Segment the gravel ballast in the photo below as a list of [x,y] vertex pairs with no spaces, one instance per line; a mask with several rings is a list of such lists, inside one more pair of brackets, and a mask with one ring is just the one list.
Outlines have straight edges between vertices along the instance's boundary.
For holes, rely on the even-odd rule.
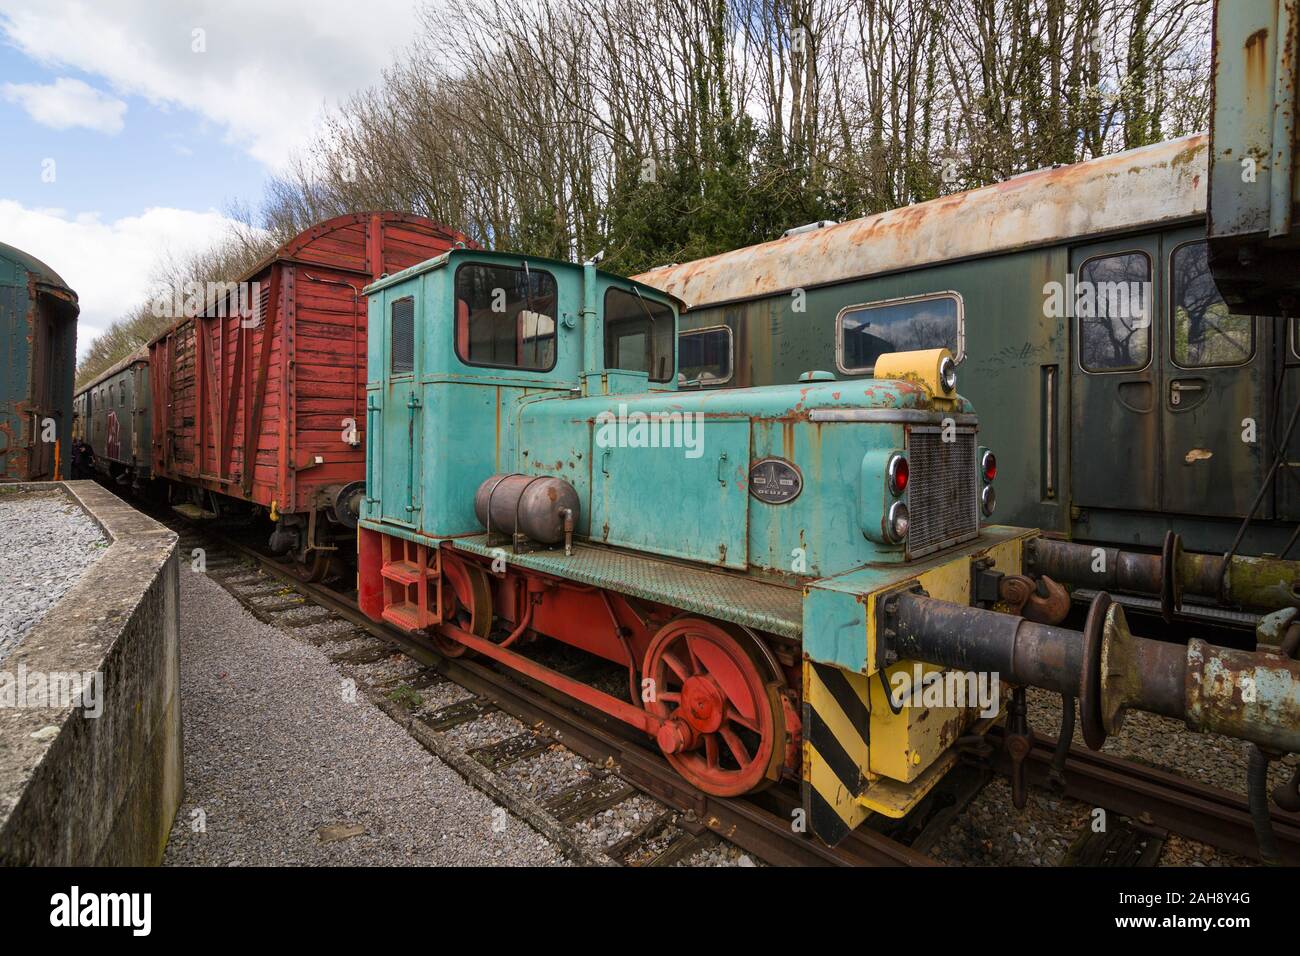
[[4,597],[0,602],[0,660],[4,659],[55,604],[107,550],[109,542],[100,527],[76,503],[57,491],[0,495],[0,588]]
[[368,701],[319,649],[258,621],[217,584],[201,574],[181,572],[181,677],[185,748],[185,800],[177,816],[164,862],[168,865],[550,865],[565,862],[552,843],[465,782]]

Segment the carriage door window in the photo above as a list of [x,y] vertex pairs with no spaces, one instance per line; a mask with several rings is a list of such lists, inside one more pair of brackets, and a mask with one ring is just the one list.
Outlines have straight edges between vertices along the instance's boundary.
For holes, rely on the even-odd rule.
[[679,385],[698,385],[702,387],[718,386],[732,380],[733,342],[732,330],[725,326],[683,332],[678,339]]
[[[1257,348],[1257,338],[1281,322],[1231,313],[1219,293],[1209,267],[1203,229],[1198,236],[1186,229],[1170,236],[1165,245],[1168,268],[1168,305],[1164,321],[1169,332],[1162,378],[1162,471],[1161,504],[1164,511],[1232,518],[1246,515],[1263,481],[1268,456],[1267,409],[1274,388],[1267,348]],[[1276,493],[1266,495],[1255,514],[1261,518],[1273,517],[1274,498]]]
[[556,327],[557,287],[554,277],[548,273],[531,267],[514,267],[469,263],[458,268],[455,279],[456,311],[455,349],[460,360],[469,365],[542,371],[554,369],[556,362]]
[[672,309],[654,300],[622,289],[609,288],[604,299],[605,368],[647,372],[650,381],[665,382],[673,379],[675,322]]
[[1185,368],[1240,365],[1249,361],[1254,352],[1254,317],[1230,314],[1209,271],[1206,242],[1199,241],[1183,244],[1175,249],[1171,257],[1172,309],[1172,347],[1174,363]]
[[880,356],[892,352],[941,348],[947,348],[959,363],[964,357],[964,334],[962,299],[956,292],[893,299],[846,308],[838,315],[838,361],[841,371],[850,374],[869,374]]
[[[1104,516],[1113,509],[1156,511],[1159,501],[1160,365],[1153,361],[1153,318],[1162,287],[1154,266],[1161,261],[1159,236],[1152,235],[1079,247],[1071,251],[1069,272],[1043,287],[1045,306],[1055,294],[1062,309],[1039,314],[1059,316],[1058,334],[1071,342],[1076,373],[1067,378],[1070,401],[1068,500],[1080,509],[1066,521],[1107,520]],[[1040,408],[1047,399],[1039,394]]]
[[1150,353],[1152,294],[1151,259],[1143,252],[1129,252],[1120,254],[1096,257],[1085,262],[1078,272],[1074,307],[1079,320],[1080,362],[1085,371],[1096,372],[1135,370],[1148,365]]

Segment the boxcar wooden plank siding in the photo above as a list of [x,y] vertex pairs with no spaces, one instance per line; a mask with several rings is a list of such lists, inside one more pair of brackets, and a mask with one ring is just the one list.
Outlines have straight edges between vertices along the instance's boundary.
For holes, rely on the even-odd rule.
[[[328,505],[326,489],[364,479],[366,304],[360,290],[372,280],[442,254],[466,238],[424,218],[390,213],[343,216],[309,228],[252,269],[243,281],[259,283],[262,299],[261,324],[249,327],[231,304],[224,318],[214,306],[208,315],[182,321],[150,344],[151,366],[157,370],[153,459],[155,475],[289,513],[311,511]],[[352,447],[343,438],[348,419],[355,421],[357,444]]]

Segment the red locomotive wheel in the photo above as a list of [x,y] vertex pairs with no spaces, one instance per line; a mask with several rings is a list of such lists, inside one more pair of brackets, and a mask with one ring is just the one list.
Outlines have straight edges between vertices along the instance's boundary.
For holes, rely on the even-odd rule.
[[[446,612],[444,619],[462,629],[484,638],[490,633],[493,617],[491,591],[486,572],[477,565],[454,558],[444,551],[441,557],[443,572],[443,598]],[[439,633],[431,628],[433,641],[440,652],[449,657],[460,657],[468,651],[468,647],[451,637]]]
[[765,783],[785,735],[783,712],[777,694],[777,675],[770,674],[742,631],[735,633],[715,623],[697,618],[679,618],[662,627],[647,649],[643,674],[654,681],[654,700],[645,703],[648,711],[665,720],[656,738],[672,767],[703,791],[720,796],[735,796],[758,789]]

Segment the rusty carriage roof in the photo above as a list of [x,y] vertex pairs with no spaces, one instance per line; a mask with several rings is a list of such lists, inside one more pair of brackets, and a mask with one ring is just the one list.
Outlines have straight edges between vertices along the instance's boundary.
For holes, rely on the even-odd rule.
[[684,299],[692,310],[891,272],[1184,220],[1205,215],[1208,137],[1198,134],[1073,164],[1033,171],[999,183],[690,262],[656,268],[632,278]]

